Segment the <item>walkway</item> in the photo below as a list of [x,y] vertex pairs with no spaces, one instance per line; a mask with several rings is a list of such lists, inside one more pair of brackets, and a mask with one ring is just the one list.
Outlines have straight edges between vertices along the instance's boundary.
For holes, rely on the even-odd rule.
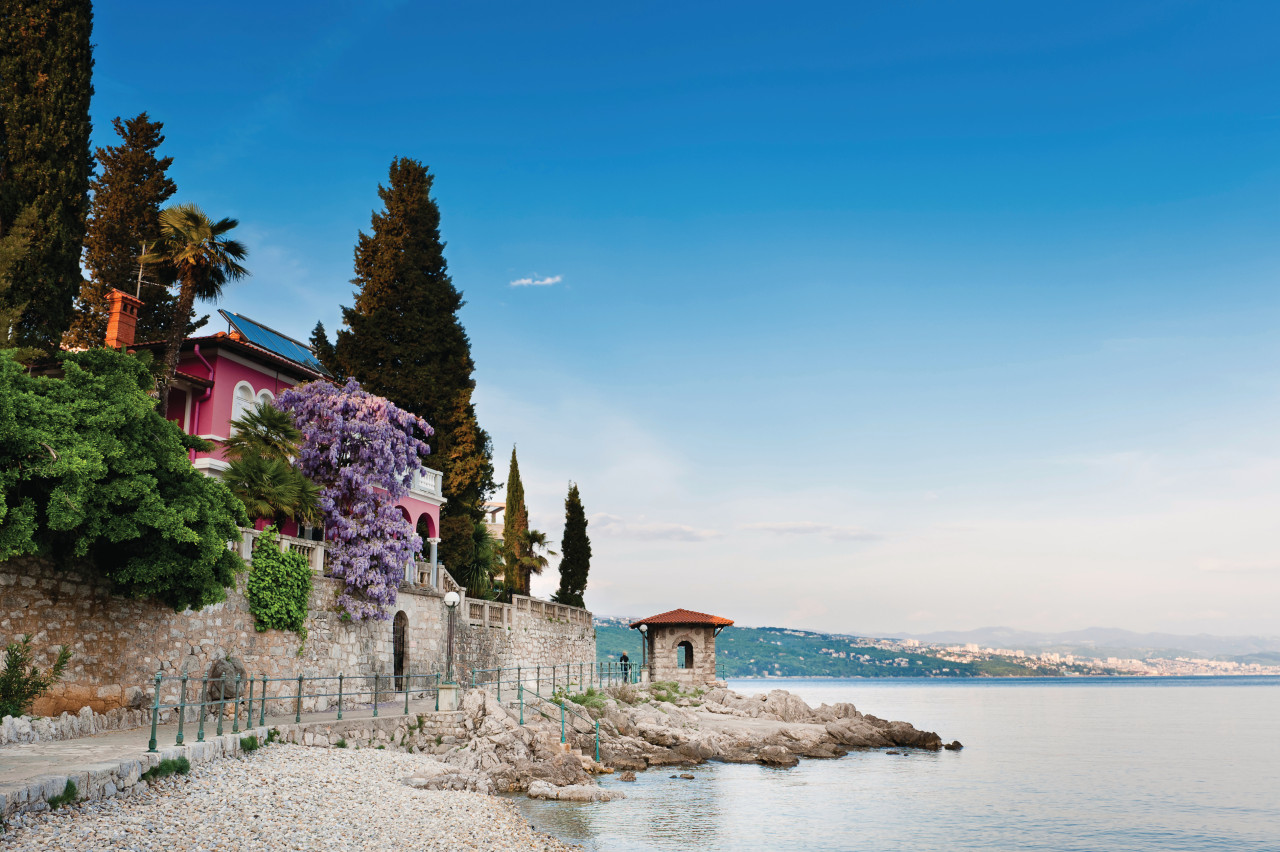
[[[11,744],[0,747],[0,794],[7,788],[23,785],[43,776],[65,776],[89,771],[89,767],[138,759],[147,752],[150,736],[150,726],[141,728],[108,732],[74,739],[26,744]],[[157,748],[160,752],[174,747],[178,728],[177,722],[157,726]],[[372,707],[366,705],[357,709],[344,711],[341,724],[373,719]],[[402,700],[379,705],[379,719],[405,716]],[[336,710],[301,714],[302,725],[311,722],[337,722]],[[410,703],[410,715],[435,713],[435,697]],[[295,715],[290,713],[266,716],[266,728],[295,724]],[[189,721],[184,726],[184,745],[197,742],[197,724]],[[215,739],[217,731],[217,719],[205,719],[205,740]],[[255,711],[253,727],[247,725],[242,715],[240,736],[246,736],[246,729],[257,728],[258,715]],[[232,723],[228,718],[223,726],[223,736],[232,735]]]

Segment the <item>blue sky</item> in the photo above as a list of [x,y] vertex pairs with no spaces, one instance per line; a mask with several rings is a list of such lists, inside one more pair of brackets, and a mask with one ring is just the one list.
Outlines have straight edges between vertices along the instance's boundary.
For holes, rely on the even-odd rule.
[[1280,10],[1268,3],[952,4],[472,4],[287,3],[97,4],[95,142],[110,143],[110,118],[144,110],[165,123],[180,198],[240,219],[254,277],[228,291],[222,305],[304,338],[318,319],[333,332],[351,299],[352,251],[393,155],[417,157],[434,171],[448,256],[478,365],[478,406],[504,476],[511,443],[518,442],[534,522],[558,537],[566,480],[580,482],[597,554],[588,602],[599,613],[640,615],[684,605],[760,624],[885,633],[1001,624],[1054,630],[1099,625],[1180,631],[1280,633],[1280,429],[1277,271],[1280,267]]

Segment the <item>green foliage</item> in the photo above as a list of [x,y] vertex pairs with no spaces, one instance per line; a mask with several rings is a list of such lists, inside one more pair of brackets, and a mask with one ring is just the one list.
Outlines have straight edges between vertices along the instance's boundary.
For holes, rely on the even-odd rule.
[[141,779],[150,783],[176,774],[181,775],[189,774],[191,767],[188,757],[184,757],[162,759],[158,765],[141,774]]
[[524,569],[525,550],[527,546],[529,529],[528,512],[525,502],[524,491],[520,475],[516,448],[514,444],[506,486],[506,506],[504,515],[503,554],[505,563],[504,582],[506,588],[517,594],[528,594],[528,578]]
[[553,601],[578,607],[585,607],[583,599],[590,567],[591,547],[587,532],[587,520],[577,484],[571,482],[565,504],[565,525],[561,546],[563,555],[559,566],[560,584]]
[[4,665],[0,673],[0,718],[7,716],[17,717],[28,714],[35,700],[60,679],[73,654],[68,647],[62,646],[54,663],[47,671],[42,673],[32,664],[31,635],[25,635],[21,642],[12,642],[6,647]]
[[608,697],[602,692],[597,691],[593,687],[589,687],[585,692],[573,694],[567,696],[568,700],[581,706],[594,710],[603,711]]
[[278,729],[273,728],[268,731],[266,740],[266,744],[271,744],[280,740],[280,734]]
[[327,335],[325,328],[321,322],[317,322],[310,337],[309,342],[316,357],[337,383],[344,384],[347,377],[343,372],[337,358],[336,350]]
[[251,753],[257,750],[263,745],[256,735],[251,734],[245,737],[240,738],[240,747],[242,752]]
[[202,607],[225,599],[225,590],[244,565],[226,542],[240,539],[237,527],[249,524],[243,506],[222,483],[197,473],[188,459],[188,450],[210,447],[159,416],[147,392],[151,382],[146,359],[104,349],[59,355],[64,377],[29,376],[8,352],[0,352],[0,561],[21,554],[40,553],[63,565],[86,558],[111,582],[116,593],[131,597],[156,597],[178,610]]
[[[37,218],[34,207],[29,206],[22,209],[0,241],[0,349],[13,349],[17,347],[18,325],[27,302],[13,302],[9,296],[18,292],[13,289],[15,274],[19,270],[36,235]],[[41,350],[33,348],[16,349],[16,359],[23,361],[33,360],[42,354]]]
[[252,567],[247,581],[246,597],[259,632],[269,629],[291,630],[306,637],[306,621],[312,584],[312,572],[305,556],[296,552],[281,550],[276,541],[275,527],[269,527],[260,533],[254,544]]
[[195,299],[217,300],[225,283],[245,277],[249,271],[239,263],[248,255],[244,244],[226,235],[238,225],[237,219],[225,218],[214,222],[195,204],[177,204],[164,209],[158,216],[160,237],[149,249],[143,260],[146,265],[172,270],[180,285],[162,359],[157,386],[160,414],[165,416],[168,404],[168,389],[186,333],[185,319],[191,315]]
[[63,806],[75,803],[79,798],[79,791],[77,786],[73,780],[68,779],[65,785],[62,793],[48,799],[47,804],[51,810],[57,810]]
[[495,580],[495,575],[501,570],[501,561],[500,546],[489,531],[487,525],[476,521],[473,525],[473,537],[474,545],[471,560],[455,570],[458,582],[465,586],[469,597],[488,600],[496,600],[501,596],[502,588]]
[[388,185],[377,190],[385,208],[373,214],[370,234],[360,233],[355,253],[355,305],[342,311],[345,327],[338,332],[335,350],[337,365],[331,371],[358,379],[364,388],[425,419],[436,431],[427,440],[432,452],[427,464],[443,472],[446,503],[442,510],[439,556],[451,570],[474,562],[474,523],[483,520],[482,502],[493,489],[492,451],[488,434],[478,425],[472,400],[474,364],[467,335],[457,315],[464,303],[448,273],[440,231],[440,210],[430,195],[433,177],[420,162],[398,157],[390,165]]
[[336,743],[335,742],[333,747],[343,749],[347,748],[347,742],[344,738],[340,738]]
[[53,353],[71,320],[73,300],[82,283],[80,264],[84,237],[91,167],[90,132],[92,0],[25,0],[5,3],[0,14],[0,242],[6,238],[23,209],[30,209],[35,220],[31,238],[12,270],[12,286],[0,309],[24,306],[17,327],[16,344]]
[[[166,339],[173,317],[175,300],[170,290],[174,277],[172,268],[153,267],[138,290],[139,259],[143,245],[159,238],[159,209],[176,191],[176,184],[166,174],[173,157],[157,157],[157,148],[164,142],[163,123],[151,121],[146,112],[129,119],[114,118],[112,122],[121,144],[96,149],[95,158],[102,171],[90,184],[93,191],[86,232],[84,261],[90,275],[81,286],[72,325],[62,341],[66,347],[90,348],[103,345],[109,315],[108,294],[113,288],[137,295],[143,301],[138,311],[136,337],[139,342]],[[196,326],[184,322],[188,335]]]
[[270,404],[261,403],[232,422],[233,434],[223,443],[225,455],[232,461],[221,479],[240,500],[251,518],[270,518],[278,525],[289,519],[313,523],[319,520],[318,502],[321,489],[305,477],[292,461],[298,454],[302,437],[290,414]]

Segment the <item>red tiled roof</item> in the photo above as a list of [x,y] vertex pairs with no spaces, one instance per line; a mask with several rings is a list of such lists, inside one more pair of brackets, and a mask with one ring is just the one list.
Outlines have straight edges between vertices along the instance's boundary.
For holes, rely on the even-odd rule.
[[658,625],[679,625],[683,624],[721,626],[728,626],[735,623],[730,619],[680,608],[637,621],[629,625],[633,630],[643,624]]
[[[199,343],[236,348],[255,355],[266,360],[291,367],[302,376],[309,376],[313,378],[325,378],[322,374],[304,365],[235,336],[222,332],[211,335],[186,338],[183,343],[184,349]],[[149,341],[134,344],[133,348],[160,349],[165,345],[165,341]]]

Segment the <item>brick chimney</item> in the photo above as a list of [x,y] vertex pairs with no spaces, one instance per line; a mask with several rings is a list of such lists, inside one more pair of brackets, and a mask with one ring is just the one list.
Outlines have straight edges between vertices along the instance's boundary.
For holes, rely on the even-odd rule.
[[135,338],[138,310],[143,302],[122,290],[112,289],[108,295],[108,299],[110,311],[105,342],[106,347],[116,349],[133,345]]

